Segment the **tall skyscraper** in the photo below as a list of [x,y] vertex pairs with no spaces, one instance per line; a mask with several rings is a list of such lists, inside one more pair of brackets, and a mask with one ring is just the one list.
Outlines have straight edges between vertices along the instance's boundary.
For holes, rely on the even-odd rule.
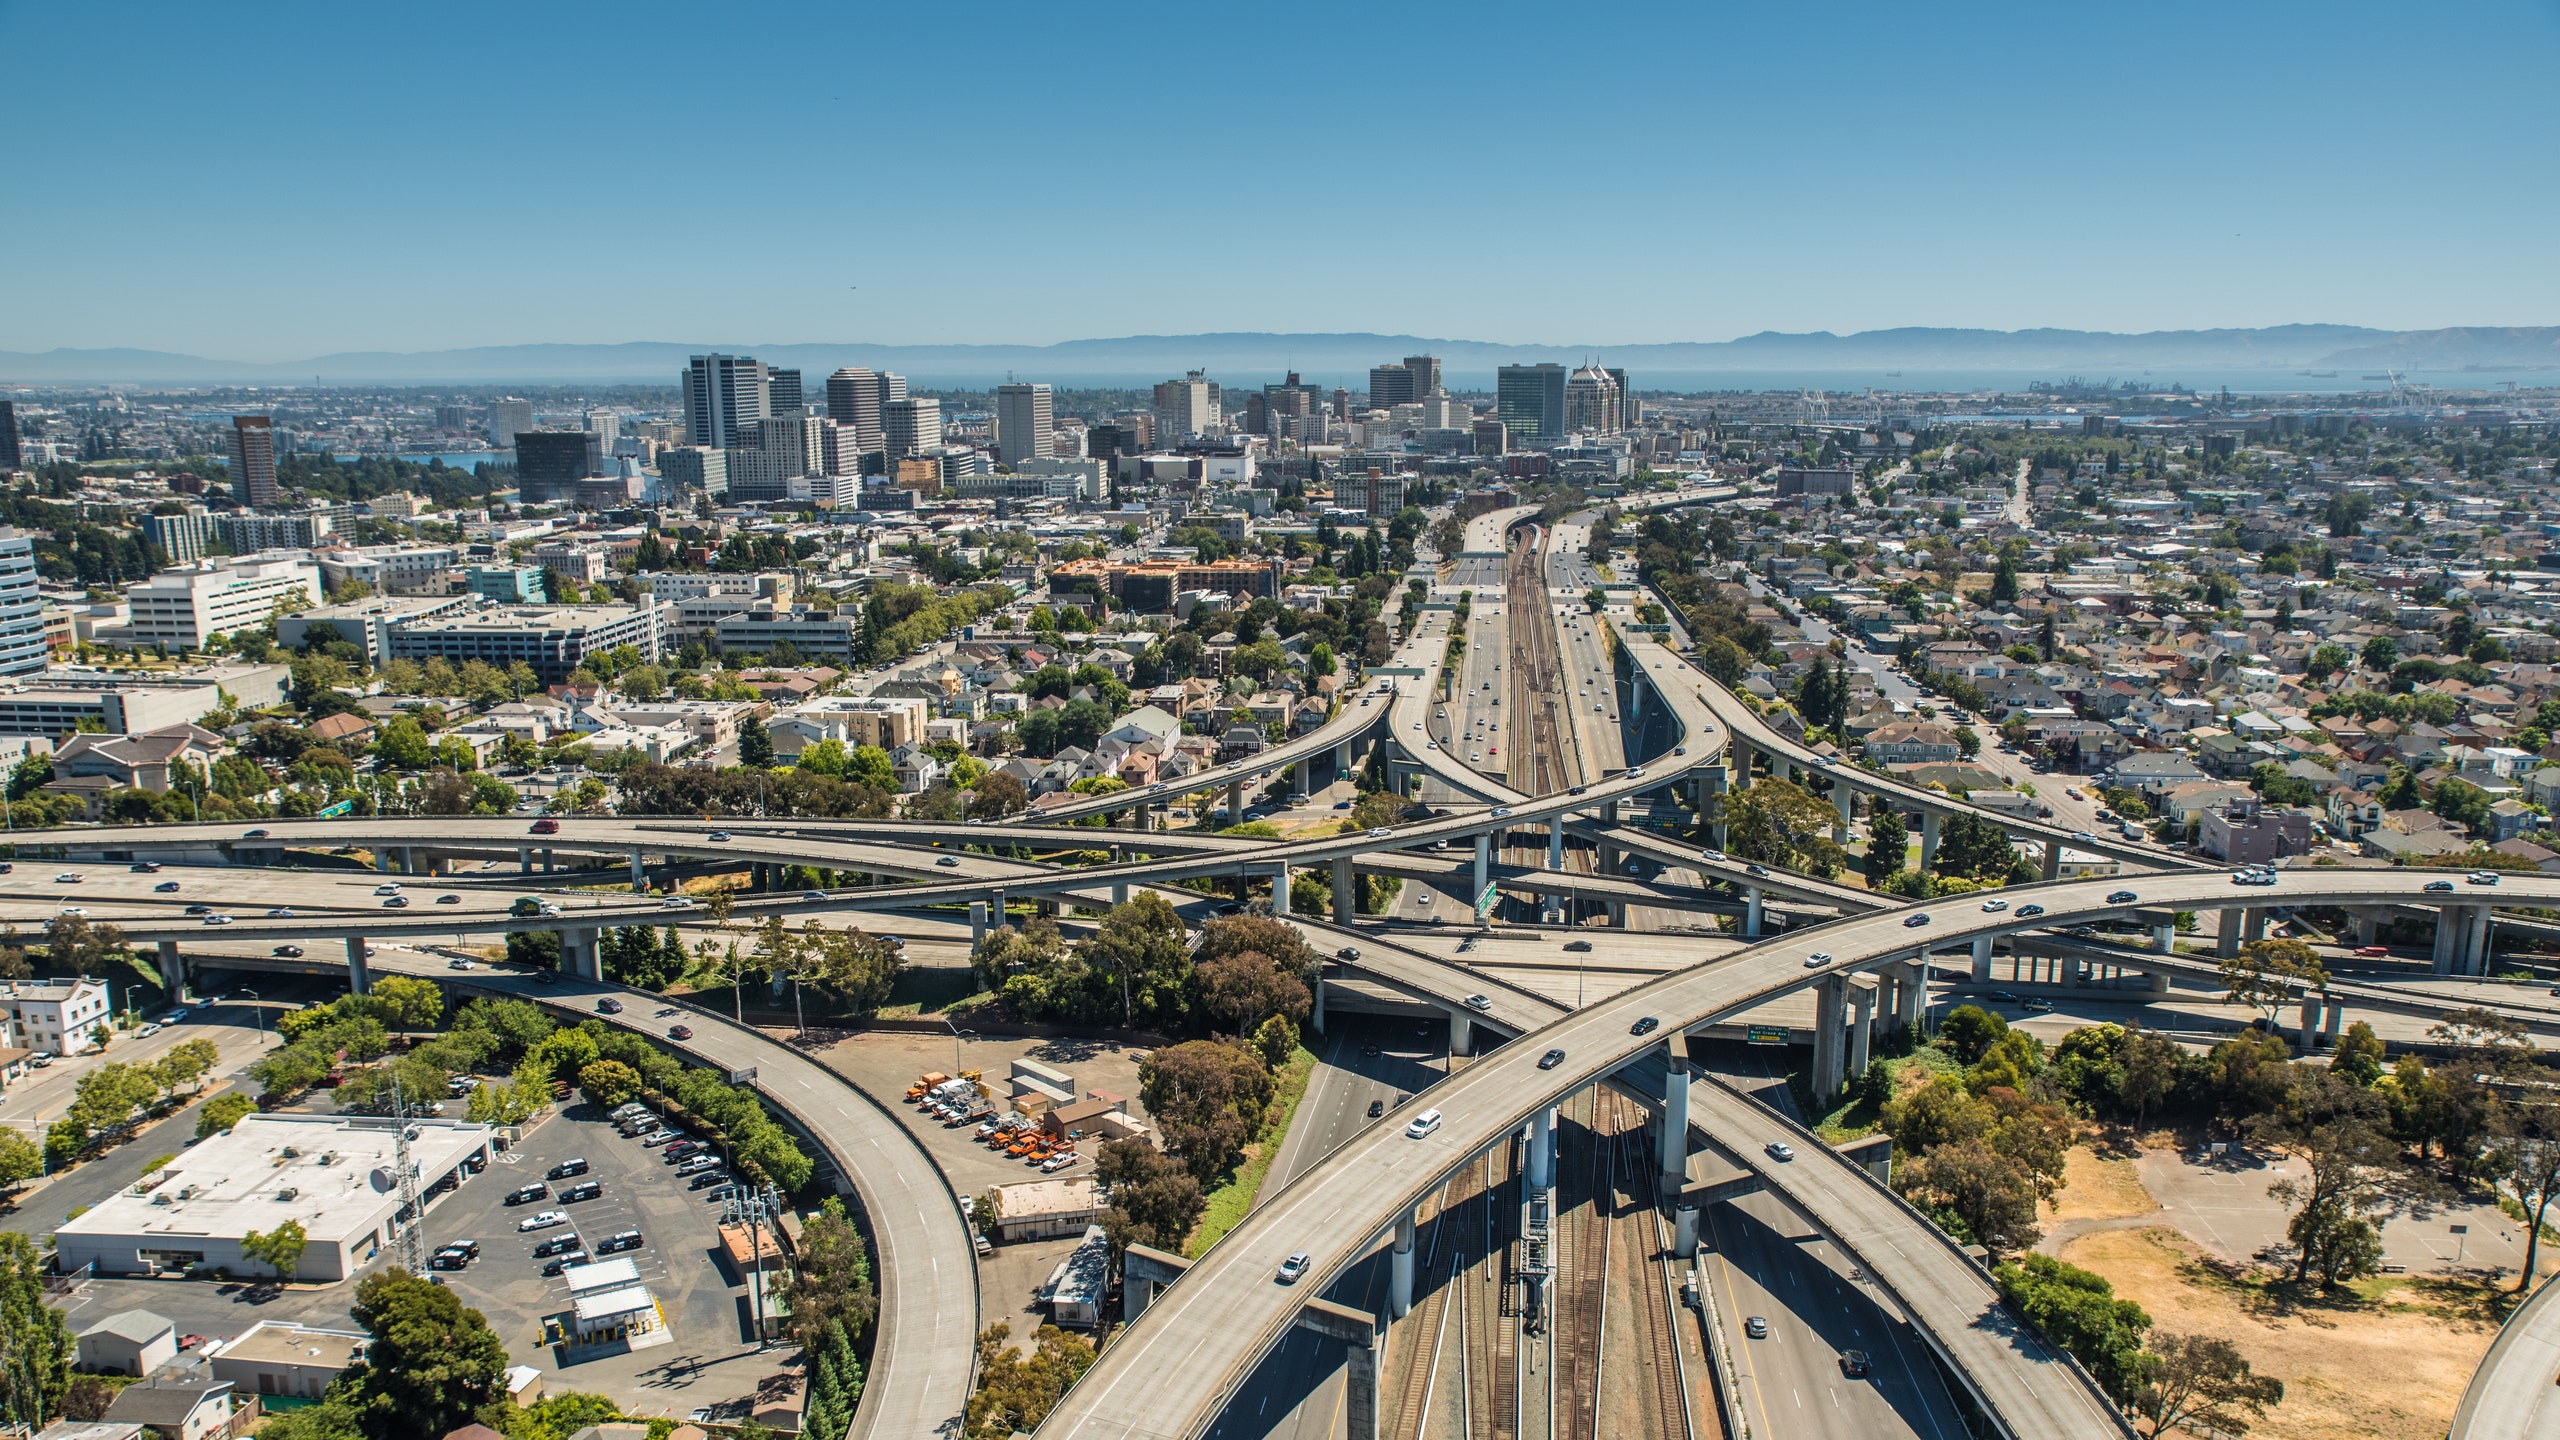
[[1412,403],[1416,397],[1413,374],[1408,367],[1401,365],[1374,366],[1369,373],[1369,402],[1371,409],[1392,409],[1398,405]]
[[10,528],[0,527],[0,673],[17,674],[43,671],[47,662],[48,650],[32,535]]
[[608,456],[615,454],[619,436],[619,417],[611,411],[590,410],[585,413],[585,427],[588,432],[598,437],[600,452]]
[[518,432],[515,438],[519,495],[525,504],[547,504],[574,497],[577,482],[602,473],[602,455],[596,434],[585,431],[549,431],[528,429]]
[[19,438],[18,423],[14,413],[14,402],[0,400],[0,473],[22,468],[22,455]]
[[1510,438],[1519,443],[1559,439],[1566,435],[1565,395],[1568,373],[1562,365],[1549,362],[1498,367],[1496,417],[1502,421]]
[[802,386],[802,373],[797,369],[770,368],[767,372],[767,415],[786,416],[805,413],[806,407]]
[[860,476],[865,473],[864,456],[866,452],[860,443],[858,430],[854,424],[829,417],[819,419],[823,473],[832,476]]
[[1047,383],[1004,383],[997,389],[996,438],[1000,458],[1009,464],[1031,459],[1049,457],[1054,453],[1051,437],[1053,427],[1052,388]]
[[1619,382],[1611,372],[1600,367],[1587,365],[1574,371],[1567,381],[1565,392],[1565,429],[1572,433],[1612,434],[1622,430],[1622,394]]
[[738,448],[741,433],[767,415],[768,394],[765,367],[752,357],[712,354],[693,356],[682,379],[689,440],[693,445],[709,448]]
[[1426,356],[1406,356],[1402,366],[1413,376],[1413,392],[1411,398],[1418,401],[1438,393],[1442,390],[1441,363],[1438,357]]
[[886,457],[890,465],[923,451],[942,446],[942,428],[938,398],[900,398],[883,405],[883,425]]
[[496,448],[512,448],[517,432],[533,428],[533,413],[531,403],[522,399],[502,398],[491,403],[488,430],[490,442]]
[[1616,384],[1619,402],[1619,429],[1634,429],[1641,422],[1641,406],[1634,396],[1626,371],[1621,367],[1603,367]]
[[827,404],[829,417],[856,430],[860,450],[878,451],[884,448],[883,407],[889,402],[906,398],[906,382],[903,376],[856,367],[837,370],[827,381]]
[[1206,377],[1203,371],[1189,371],[1183,380],[1160,382],[1154,387],[1153,406],[1157,444],[1178,445],[1196,435],[1211,433],[1223,426],[1222,399],[1219,385]]
[[234,497],[254,509],[273,506],[281,502],[281,490],[277,475],[276,449],[271,416],[234,416],[229,442]]

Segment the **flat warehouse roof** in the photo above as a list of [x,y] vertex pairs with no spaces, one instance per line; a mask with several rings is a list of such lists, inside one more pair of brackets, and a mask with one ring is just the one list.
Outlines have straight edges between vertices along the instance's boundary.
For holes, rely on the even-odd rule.
[[[225,1135],[207,1138],[167,1166],[162,1183],[145,1195],[124,1190],[61,1226],[58,1234],[84,1238],[129,1237],[146,1250],[160,1243],[215,1238],[235,1240],[252,1231],[268,1231],[288,1220],[298,1221],[314,1243],[343,1243],[374,1230],[400,1203],[394,1171],[399,1131],[394,1121],[306,1115],[251,1115]],[[410,1155],[423,1185],[490,1142],[490,1127],[462,1122],[411,1121]]]

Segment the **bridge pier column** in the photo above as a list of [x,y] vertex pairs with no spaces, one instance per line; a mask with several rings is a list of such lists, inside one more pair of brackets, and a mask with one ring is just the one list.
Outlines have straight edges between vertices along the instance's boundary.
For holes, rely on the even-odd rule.
[[1470,900],[1480,903],[1483,893],[1490,881],[1491,844],[1492,836],[1488,833],[1476,835],[1474,843],[1474,884],[1469,896]]
[[2216,954],[2218,958],[2227,959],[2238,955],[2242,926],[2242,911],[2235,908],[2224,908],[2217,911]]
[[2316,1047],[2318,1028],[2325,1007],[2323,997],[2315,993],[2306,993],[2300,1002],[2298,1024],[2298,1048],[2302,1054],[2309,1055]]
[[1414,1283],[1414,1254],[1415,1220],[1413,1213],[1407,1211],[1396,1223],[1390,1262],[1390,1290],[1389,1305],[1391,1317],[1401,1319],[1411,1311]]
[[360,936],[350,936],[345,941],[345,948],[351,993],[360,994],[369,993],[370,984],[369,969],[365,959],[366,947],[365,939]]
[[2470,922],[2466,931],[2467,974],[2484,977],[2492,973],[2492,958],[2489,944],[2492,909],[2484,905],[2470,907]]
[[1112,889],[1112,902],[1115,906],[1128,904],[1128,887],[1126,882],[1116,882]]
[[1377,1339],[1373,1328],[1368,1338],[1353,1338],[1347,1341],[1345,1414],[1348,1440],[1376,1440],[1378,1433],[1379,1399]]
[[1564,867],[1564,823],[1562,815],[1550,818],[1549,826],[1547,868],[1552,871],[1561,871]]
[[1783,781],[1793,781],[1793,766],[1790,759],[1771,751],[1766,758],[1771,778]]
[[2153,949],[2157,954],[2174,954],[2175,929],[2174,923],[2161,923],[2153,927]]
[[1238,779],[1230,783],[1228,792],[1227,815],[1226,824],[1233,825],[1243,823],[1243,804],[1244,780]]
[[1688,1072],[1684,1038],[1676,1034],[1664,1047],[1666,1066],[1658,1155],[1665,1190],[1676,1195],[1687,1184],[1687,1138],[1691,1078]]
[[1310,759],[1302,758],[1296,763],[1293,788],[1296,793],[1303,794],[1310,792]]
[[1835,780],[1833,786],[1833,796],[1838,816],[1834,829],[1834,843],[1847,844],[1855,801],[1854,792],[1844,783]]
[[[599,931],[590,928],[575,932],[577,945],[578,965],[577,973],[591,980],[602,981]],[[570,938],[569,934],[564,934],[564,952]]]
[[1351,758],[1351,743],[1346,740],[1336,746],[1334,752],[1334,766],[1337,779],[1346,778],[1351,774],[1352,765]]
[[1817,1111],[1827,1111],[1840,1090],[1847,986],[1844,976],[1832,975],[1819,982],[1816,987],[1817,1008],[1811,1083]]
[[533,871],[532,851],[529,847],[519,847],[517,851],[519,860],[520,874],[529,876]]
[[1326,1033],[1326,982],[1320,971],[1313,981],[1310,1017],[1312,1029],[1319,1035]]
[[541,870],[547,874],[556,870],[556,859],[554,850],[546,846],[542,851]]
[[645,891],[647,887],[643,852],[635,847],[630,853],[629,860],[630,887],[635,894]]
[[2326,1001],[2323,1029],[2323,1047],[2334,1050],[2339,1042],[2346,1003],[2342,997],[2331,997]]
[[1531,1117],[1525,1150],[1527,1187],[1533,1191],[1551,1188],[1553,1181],[1553,1168],[1555,1112],[1552,1108],[1537,1112]]
[[1350,857],[1342,857],[1332,861],[1332,892],[1335,923],[1345,925],[1353,923],[1358,913],[1358,896],[1355,888],[1357,881]]
[[1273,896],[1272,909],[1275,916],[1285,917],[1291,914],[1291,898],[1289,893],[1291,881],[1291,868],[1285,863],[1278,867],[1273,876]]
[[2242,937],[2245,942],[2257,942],[2264,939],[2267,917],[2266,909],[2258,907],[2250,907],[2244,911]]
[[1757,940],[1762,935],[1764,903],[1763,891],[1757,886],[1746,887],[1746,912],[1744,918],[1744,937]]
[[1852,1080],[1863,1079],[1871,1059],[1873,1022],[1877,993],[1876,987],[1851,985],[1850,998],[1854,1014],[1851,1027],[1847,1075]]
[[1982,935],[1971,942],[1970,977],[1975,983],[1988,982],[1991,978],[1993,937]]
[[1938,813],[1932,811],[1923,814],[1921,845],[1921,869],[1926,870],[1931,868],[1940,843],[1942,818]]
[[2061,856],[2062,846],[2058,839],[2047,839],[2044,848],[2044,858],[2042,878],[2048,882],[2060,880],[2062,863]]
[[375,865],[378,873],[391,873],[393,869],[393,851],[389,846],[375,850]]
[[[1709,796],[1720,798],[1728,790],[1728,773],[1722,765],[1710,765],[1699,770],[1699,793],[1698,808],[1702,814],[1707,813]],[[1727,831],[1719,805],[1717,818],[1708,825],[1710,846],[1721,850],[1726,843]]]
[[988,907],[984,900],[972,900],[970,904],[970,915],[973,949],[984,940],[987,932]]
[[1472,1024],[1468,1012],[1461,1008],[1452,1008],[1449,1012],[1449,1032],[1448,1041],[1449,1053],[1452,1059],[1472,1052]]
[[171,940],[157,941],[158,972],[167,1000],[174,1002],[183,996],[185,975],[178,942]]
[[2379,920],[2373,911],[2367,910],[2358,913],[2355,918],[2357,941],[2359,946],[2370,946],[2377,943],[2379,931]]

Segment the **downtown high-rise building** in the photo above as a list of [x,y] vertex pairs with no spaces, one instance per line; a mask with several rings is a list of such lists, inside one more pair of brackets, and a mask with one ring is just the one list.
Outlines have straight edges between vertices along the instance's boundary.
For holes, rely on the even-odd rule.
[[1560,364],[1549,362],[1532,365],[1511,365],[1497,368],[1497,418],[1504,424],[1508,438],[1517,443],[1561,439],[1566,433],[1566,400],[1567,370]]
[[33,534],[0,526],[0,673],[23,674],[43,671],[49,659]]
[[234,416],[228,440],[234,497],[251,508],[268,508],[281,503],[282,494],[277,472],[276,444],[271,416]]
[[996,396],[996,440],[1000,458],[1008,464],[1053,456],[1052,432],[1053,428],[1052,390],[1049,384],[1016,382],[999,385]]
[[502,449],[513,448],[517,432],[533,429],[533,410],[530,402],[522,399],[502,398],[492,401],[489,411],[488,437],[493,447]]
[[768,385],[766,369],[756,358],[716,354],[693,356],[682,378],[684,412],[690,443],[698,447],[728,449],[740,446],[740,436],[768,414]]
[[1565,428],[1568,433],[1613,434],[1623,430],[1623,390],[1619,375],[1601,367],[1586,365],[1573,372],[1565,384]]
[[893,400],[884,405],[882,418],[886,459],[892,468],[899,461],[924,451],[938,449],[943,444],[942,425],[938,398],[922,397]]
[[1157,383],[1152,394],[1156,444],[1177,446],[1193,437],[1214,432],[1223,426],[1222,397],[1219,384],[1207,378],[1204,371],[1189,371],[1184,379]]
[[8,472],[22,468],[22,454],[17,420],[14,411],[14,402],[0,399],[0,472]]
[[799,369],[769,368],[767,370],[767,415],[772,416],[787,416],[806,413],[807,408],[802,388],[802,373]]
[[1398,405],[1415,403],[1441,392],[1441,361],[1435,356],[1408,356],[1399,364],[1373,367],[1370,373],[1369,405],[1373,409],[1392,409]]
[[887,404],[906,398],[906,380],[902,375],[856,367],[838,369],[827,381],[827,416],[855,430],[860,450],[879,451],[884,448],[883,410]]

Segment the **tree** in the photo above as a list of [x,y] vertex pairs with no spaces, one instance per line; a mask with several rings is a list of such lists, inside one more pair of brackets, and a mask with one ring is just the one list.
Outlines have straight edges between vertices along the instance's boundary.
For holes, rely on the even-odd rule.
[[1962,757],[1969,760],[1977,757],[1980,753],[1982,742],[1978,731],[1972,725],[1958,725],[1954,731],[1954,737]]
[[2111,1284],[2100,1276],[2046,1255],[2030,1254],[2000,1265],[1993,1274],[2003,1296],[2036,1331],[2080,1360],[2109,1397],[2121,1406],[2131,1403],[2148,1369],[2142,1343],[2153,1322],[2139,1304],[2114,1298]]
[[773,765],[774,752],[770,734],[760,719],[752,714],[742,719],[739,725],[737,745],[740,765],[761,770]]
[[1260,1056],[1248,1047],[1224,1041],[1193,1041],[1153,1050],[1140,1066],[1141,1097],[1170,1149],[1181,1156],[1193,1177],[1205,1184],[1227,1169],[1231,1159],[1260,1129],[1273,1089],[1272,1075]]
[[1984,1138],[1978,1137],[1939,1146],[1896,1170],[1895,1187],[1952,1224],[1948,1227],[1959,1236],[1997,1251],[2032,1247],[2040,1232],[2035,1222],[2039,1190],[2027,1165],[1999,1152]]
[[2316,1269],[2329,1289],[2377,1271],[2381,1259],[2378,1220],[2396,1211],[2402,1202],[2394,1143],[2380,1131],[2381,1103],[2372,1092],[2331,1071],[2297,1066],[2281,1103],[2270,1113],[2253,1117],[2248,1126],[2255,1139],[2305,1163],[2305,1174],[2275,1181],[2268,1194],[2295,1211],[2286,1232],[2296,1260],[2295,1283],[2307,1282]]
[[1722,803],[1729,850],[1744,859],[1825,877],[1837,872],[1843,853],[1830,836],[1839,819],[1836,807],[1786,780],[1766,779],[1724,795]]
[[424,769],[433,762],[432,746],[416,720],[404,714],[385,725],[375,743],[374,753],[380,763],[391,768],[412,772]]
[[1990,1048],[2008,1033],[2009,1027],[2004,1017],[1971,1004],[1964,1004],[1953,1009],[1940,1025],[1940,1037],[1960,1062],[1970,1065],[1979,1061]]
[[43,1429],[59,1410],[70,1385],[70,1367],[77,1349],[61,1310],[48,1303],[43,1280],[44,1257],[28,1235],[0,1231],[0,1421],[30,1433]]
[[1110,1187],[1111,1203],[1099,1216],[1116,1256],[1134,1243],[1179,1253],[1205,1208],[1205,1195],[1199,1180],[1180,1162],[1142,1139],[1107,1141],[1096,1155],[1096,1177]]
[[1009,1322],[998,1322],[977,1338],[979,1386],[968,1399],[963,1440],[1004,1440],[1009,1434],[1030,1432],[1050,1412],[1064,1393],[1093,1363],[1094,1347],[1053,1325],[1042,1325],[1036,1333],[1034,1348],[1027,1354],[1013,1350],[1008,1343],[1012,1331]]
[[371,1338],[363,1358],[345,1370],[331,1392],[344,1385],[366,1440],[406,1440],[443,1435],[474,1421],[480,1410],[505,1398],[506,1349],[478,1310],[465,1307],[454,1291],[394,1268],[360,1281],[351,1314]]
[[1946,816],[1941,824],[1941,837],[1934,868],[1939,875],[2003,881],[2018,863],[2017,853],[1998,821],[1968,812]]
[[2128,1031],[2118,1057],[2123,1077],[2119,1085],[2119,1103],[2130,1110],[2137,1131],[2149,1113],[2168,1100],[2178,1080],[2183,1054],[2175,1042],[2152,1031]]
[[2385,1047],[2369,1022],[2358,1020],[2349,1025],[2333,1053],[2331,1068],[2359,1084],[2370,1085],[2382,1074]]
[[36,1144],[15,1129],[0,1131],[0,1190],[11,1190],[42,1173],[43,1165],[42,1152]]
[[2330,979],[2316,950],[2304,942],[2286,939],[2270,939],[2245,943],[2235,955],[2225,958],[2220,968],[2228,1002],[2257,1008],[2273,1024],[2282,1008],[2308,991],[2325,991]]
[[1027,808],[1029,801],[1028,791],[1019,779],[1006,771],[997,770],[982,776],[974,788],[969,806],[970,818],[996,820],[1005,818]]
[[1695,659],[1700,669],[1727,689],[1740,686],[1749,673],[1754,658],[1732,639],[1720,633],[1711,633],[1698,643]]
[[1879,882],[1901,872],[1908,857],[1908,827],[1901,814],[1890,803],[1878,806],[1870,822],[1868,846],[1864,860],[1864,872],[1871,883]]
[[299,1221],[289,1219],[268,1232],[248,1231],[240,1242],[243,1255],[271,1267],[281,1283],[290,1283],[308,1244],[307,1234]]
[[199,1140],[218,1133],[228,1133],[240,1120],[257,1111],[256,1101],[244,1094],[233,1092],[218,1096],[200,1109],[196,1131]]
[[44,926],[44,945],[50,969],[58,973],[81,974],[108,973],[111,966],[120,964],[127,948],[123,932],[111,923],[90,921],[79,915],[59,913]]
[[443,1015],[444,1005],[441,988],[431,981],[402,976],[385,976],[374,981],[369,990],[370,997],[380,1009],[388,1026],[393,1030],[408,1031],[434,1028]]
[[1092,935],[1077,945],[1076,956],[1102,983],[1118,990],[1120,1022],[1125,1025],[1171,1025],[1186,1014],[1192,958],[1184,943],[1186,927],[1163,896],[1148,891],[1108,910]]
[[2306,657],[2305,665],[2306,673],[2313,681],[2325,681],[2329,676],[2346,668],[2351,660],[2350,654],[2344,646],[2332,642],[2319,645]]
[[583,1066],[577,1073],[578,1088],[588,1100],[601,1108],[609,1110],[624,1104],[636,1096],[643,1087],[642,1077],[629,1065],[610,1059],[600,1059]]
[[62,1419],[70,1422],[91,1423],[103,1421],[120,1390],[97,1376],[79,1376],[72,1380],[62,1400]]
[[2560,1113],[2547,1105],[2509,1107],[2500,1114],[2499,1139],[2491,1157],[2498,1186],[2524,1211],[2527,1248],[2516,1289],[2520,1295],[2531,1289],[2537,1277],[2538,1251],[2544,1218],[2555,1199],[2560,1199]]
[[860,1233],[847,1214],[841,1200],[831,1196],[805,1225],[798,1248],[798,1266],[784,1286],[783,1297],[791,1313],[791,1333],[806,1348],[832,1327],[855,1339],[869,1330],[877,1314],[878,1296],[868,1253]]
[[2366,642],[2361,653],[2363,666],[2369,670],[2386,673],[2392,670],[2399,660],[2400,653],[2396,642],[2386,636],[2375,636]]
[[2246,1434],[2253,1422],[2284,1397],[2284,1384],[2279,1378],[2255,1376],[2248,1360],[2229,1339],[2161,1332],[2153,1337],[2142,1383],[2135,1392],[2131,1408],[2150,1423],[2154,1437],[2176,1427],[2204,1437],[2236,1437]]

